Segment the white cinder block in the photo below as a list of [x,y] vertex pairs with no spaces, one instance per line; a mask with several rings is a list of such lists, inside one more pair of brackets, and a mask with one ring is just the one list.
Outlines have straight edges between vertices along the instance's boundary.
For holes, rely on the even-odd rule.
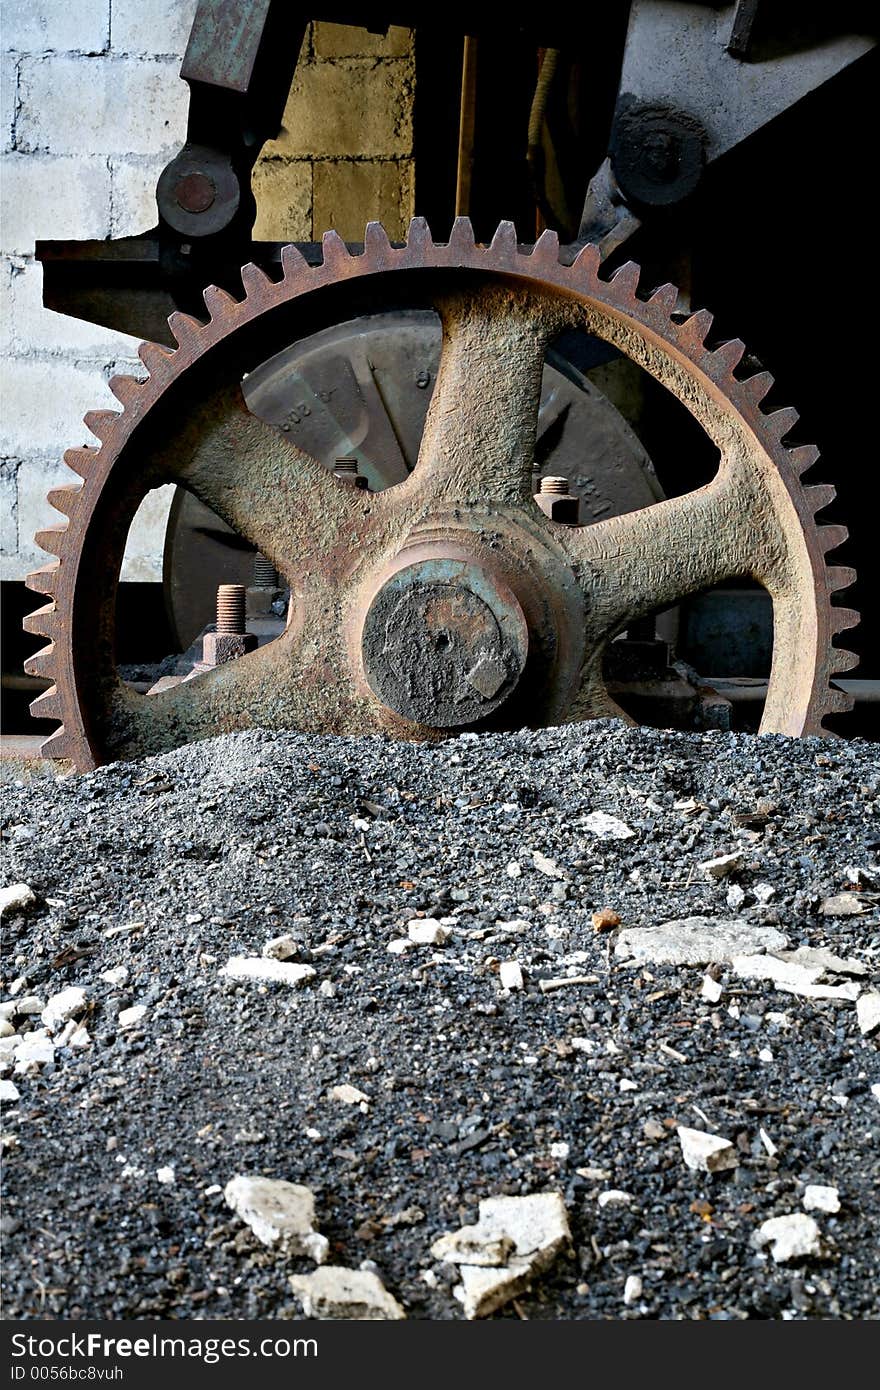
[[109,40],[110,0],[38,0],[4,0],[2,42],[4,48],[26,53],[55,52],[99,53],[106,50]]
[[118,357],[136,356],[138,339],[46,309],[42,303],[42,266],[35,262],[22,262],[12,270],[12,334],[17,355],[26,355],[34,351],[100,358],[103,363]]
[[179,78],[175,61],[120,58],[22,59],[20,78],[21,105],[16,131],[17,147],[25,151],[51,151],[57,154],[77,154],[87,149],[91,154],[173,154],[184,140],[189,88]]
[[12,147],[17,98],[18,68],[19,60],[16,54],[4,53],[0,59],[0,140],[4,152]]
[[75,477],[60,460],[37,459],[31,458],[19,465],[17,481],[17,553],[0,564],[0,575],[5,579],[22,579],[31,571],[48,563],[52,557],[36,546],[33,538],[36,530],[61,522],[64,518],[46,501],[46,494],[51,488],[76,481]]
[[113,0],[111,23],[111,48],[114,53],[182,56],[186,45],[198,0]]
[[109,235],[110,175],[105,161],[94,158],[61,158],[8,154],[0,159],[0,183],[3,197],[2,246],[5,253],[32,254],[36,239],[79,239],[102,238]]
[[19,467],[15,460],[1,459],[0,464],[0,557],[14,557],[18,549],[17,484],[16,475]]
[[112,236],[117,237],[136,235],[146,232],[156,226],[158,216],[155,195],[156,185],[167,160],[163,158],[154,159],[142,158],[137,160],[111,159],[112,213]]
[[12,351],[12,312],[13,290],[12,284],[13,272],[13,265],[7,258],[3,258],[0,268],[0,352],[5,354]]
[[96,443],[82,420],[85,412],[94,409],[118,408],[118,403],[109,391],[99,366],[76,366],[62,359],[51,360],[8,358],[2,362],[2,417],[0,421],[0,452],[3,456],[25,458],[35,455],[61,456],[66,447]]
[[161,580],[164,540],[168,517],[175,490],[174,485],[166,485],[148,493],[134,517],[127,540],[121,575],[123,581],[148,582]]

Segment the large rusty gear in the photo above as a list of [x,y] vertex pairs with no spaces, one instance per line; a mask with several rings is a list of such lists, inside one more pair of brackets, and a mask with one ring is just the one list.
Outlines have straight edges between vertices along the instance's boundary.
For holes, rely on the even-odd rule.
[[[812,446],[786,446],[797,412],[760,409],[773,381],[767,373],[737,377],[745,348],[738,340],[706,347],[712,316],[702,310],[679,322],[672,285],[640,298],[638,266],[630,263],[603,279],[598,248],[588,244],[571,264],[562,261],[556,236],[546,232],[531,250],[518,247],[513,225],[502,222],[490,246],[475,245],[469,222],[459,219],[447,244],[434,244],[423,220],[415,219],[404,246],[392,246],[379,224],[368,226],[363,254],[352,254],[334,232],[324,236],[323,264],[310,268],[294,248],[285,248],[279,282],[246,265],[241,302],[214,287],[206,291],[207,323],[177,313],[169,320],[178,348],[141,347],[147,379],[115,378],[110,384],[123,409],[85,417],[101,447],[69,450],[65,461],[84,481],[49,494],[68,522],[38,534],[38,543],[58,558],[29,577],[28,586],[50,599],[24,625],[50,642],[28,662],[28,671],[54,682],[31,709],[62,724],[43,749],[84,769],[249,725],[416,738],[440,737],[451,728],[535,726],[620,713],[601,682],[606,642],[638,618],[731,577],[750,576],[770,591],[774,613],[774,652],[761,732],[821,734],[825,717],[852,705],[831,679],[856,663],[833,639],[858,621],[856,612],[833,604],[831,595],[853,583],[854,571],[825,563],[847,531],[815,521],[835,489],[801,482],[819,455]],[[114,663],[115,594],[128,527],[146,491],[170,480],[183,484],[268,557],[291,587],[290,619],[278,641],[172,689],[142,696],[120,681]],[[293,339],[386,304],[435,306],[443,322],[443,355],[416,469],[398,486],[370,495],[334,478],[281,433],[247,412],[239,386],[246,373]],[[574,326],[594,334],[637,362],[688,407],[720,452],[715,479],[693,492],[580,528],[557,525],[533,504],[531,480],[536,408],[546,347],[556,334]]]

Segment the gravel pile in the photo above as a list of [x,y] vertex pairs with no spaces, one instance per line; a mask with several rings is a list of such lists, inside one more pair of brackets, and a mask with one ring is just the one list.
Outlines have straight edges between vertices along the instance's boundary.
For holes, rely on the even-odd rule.
[[[248,731],[86,776],[9,786],[3,803],[4,952],[0,993],[0,1094],[4,1095],[6,1317],[210,1318],[332,1316],[336,1286],[351,1306],[391,1310],[352,1316],[578,1318],[871,1318],[880,1314],[880,1058],[880,777],[876,745],[668,733],[605,722],[532,733],[465,735],[437,748]],[[496,1199],[549,1194],[560,1237],[505,1231],[526,1209]]]

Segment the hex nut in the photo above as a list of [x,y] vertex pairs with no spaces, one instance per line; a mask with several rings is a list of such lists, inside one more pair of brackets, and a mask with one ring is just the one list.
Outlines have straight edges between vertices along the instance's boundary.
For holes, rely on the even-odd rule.
[[257,637],[253,634],[225,634],[214,632],[207,632],[203,638],[203,665],[216,666],[234,660],[243,655],[254,650],[257,646]]

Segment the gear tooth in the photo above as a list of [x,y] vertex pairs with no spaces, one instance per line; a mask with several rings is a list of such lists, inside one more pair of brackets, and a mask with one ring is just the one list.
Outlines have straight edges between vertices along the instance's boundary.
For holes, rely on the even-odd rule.
[[26,633],[52,639],[57,619],[57,610],[53,601],[24,616],[22,623],[22,628]]
[[766,420],[767,428],[774,434],[777,439],[781,440],[793,430],[800,419],[799,412],[792,407],[786,407],[774,411],[767,415]]
[[822,551],[826,554],[842,545],[848,538],[848,530],[845,526],[837,524],[818,526],[817,534]]
[[365,251],[377,256],[381,259],[385,259],[391,251],[390,239],[382,223],[377,220],[372,220],[366,224],[364,236],[364,245]]
[[511,257],[517,255],[518,241],[515,225],[511,220],[502,220],[496,230],[489,248],[491,252],[501,256]]
[[670,282],[666,282],[654,290],[649,297],[648,304],[661,312],[667,317],[671,315],[678,301],[679,295],[678,287]]
[[82,478],[88,478],[93,471],[100,451],[96,447],[85,446],[67,449],[64,454],[64,460],[69,469]]
[[695,349],[703,349],[715,316],[708,309],[700,309],[689,316],[678,328],[678,340],[687,342]]
[[820,451],[816,445],[798,445],[788,450],[790,462],[796,473],[801,476],[814,466],[820,456]]
[[613,273],[611,277],[611,282],[618,291],[631,300],[635,299],[641,273],[641,268],[636,262],[628,261]]
[[24,670],[28,675],[44,678],[51,678],[54,668],[55,646],[53,641],[49,645],[26,658],[23,663]]
[[57,557],[61,555],[64,536],[67,530],[67,522],[47,527],[36,532],[35,541],[40,548]]
[[421,252],[430,252],[434,246],[432,235],[428,223],[424,217],[413,217],[409,224],[406,239],[408,248],[415,249]]
[[[50,759],[68,759],[74,756],[72,740],[68,737],[65,729],[63,725],[51,734],[41,745],[41,756]],[[37,701],[33,701],[30,707],[32,711]],[[81,765],[80,770],[85,770]]]
[[[29,709],[32,716],[39,719],[58,720],[62,719],[62,707],[56,685],[52,685],[30,702]],[[27,670],[27,662],[24,666]]]
[[114,426],[120,417],[120,412],[101,410],[88,412],[83,418],[84,424],[95,437],[104,442],[111,437]]
[[842,690],[831,687],[828,692],[825,714],[838,713],[848,713],[854,708],[855,702],[854,696]]
[[833,675],[840,675],[853,670],[859,665],[861,659],[858,654],[852,652],[845,648],[832,647],[830,669]]
[[141,388],[141,382],[136,378],[124,375],[115,375],[108,381],[108,386],[111,392],[122,405],[127,408],[133,405],[137,398]]
[[571,269],[574,275],[582,280],[587,280],[595,283],[601,261],[601,253],[599,247],[594,243],[586,243],[578,253],[571,265]]
[[543,231],[533,247],[531,254],[533,261],[549,263],[553,265],[557,264],[559,260],[559,236],[554,230],[548,228]]
[[740,383],[741,388],[753,405],[758,406],[767,395],[774,383],[774,379],[768,371],[760,371]]
[[203,297],[211,322],[223,317],[236,307],[238,303],[228,292],[215,285],[210,285],[203,290]]
[[347,261],[351,257],[345,242],[336,231],[331,229],[323,233],[322,240],[322,259],[325,266],[336,264],[343,260]]
[[836,498],[836,490],[832,484],[816,484],[804,488],[804,494],[814,515],[821,511],[831,503]]
[[832,607],[832,627],[835,635],[852,629],[860,624],[860,613],[855,609],[843,607]]
[[150,378],[163,377],[172,361],[174,353],[154,342],[142,342],[137,349],[139,357],[147,371]]
[[732,374],[741,361],[745,351],[745,344],[740,339],[732,339],[721,344],[713,350],[711,355],[713,362],[718,363],[725,372]]
[[[829,566],[826,570],[826,575],[829,591],[833,593],[841,591],[850,587],[856,582],[857,574],[856,570],[850,566]],[[834,609],[835,613],[855,610]],[[859,617],[856,613],[856,622]]]
[[263,270],[252,262],[243,265],[240,272],[243,289],[247,297],[255,296],[260,297],[271,287],[272,282]]
[[468,252],[473,250],[475,246],[474,234],[471,222],[468,217],[455,217],[448,244],[450,250],[457,252]]
[[28,574],[25,580],[26,587],[34,591],[54,598],[57,586],[59,568],[58,561],[56,560]]
[[82,492],[82,484],[70,483],[72,484],[63,484],[56,488],[49,491],[47,495],[47,500],[57,511],[68,517],[73,517],[79,498]]
[[168,318],[168,326],[179,348],[186,348],[195,345],[204,325],[192,316],[175,310]]
[[283,276],[285,280],[295,279],[306,272],[309,268],[304,256],[294,244],[287,244],[282,248],[281,257]]

